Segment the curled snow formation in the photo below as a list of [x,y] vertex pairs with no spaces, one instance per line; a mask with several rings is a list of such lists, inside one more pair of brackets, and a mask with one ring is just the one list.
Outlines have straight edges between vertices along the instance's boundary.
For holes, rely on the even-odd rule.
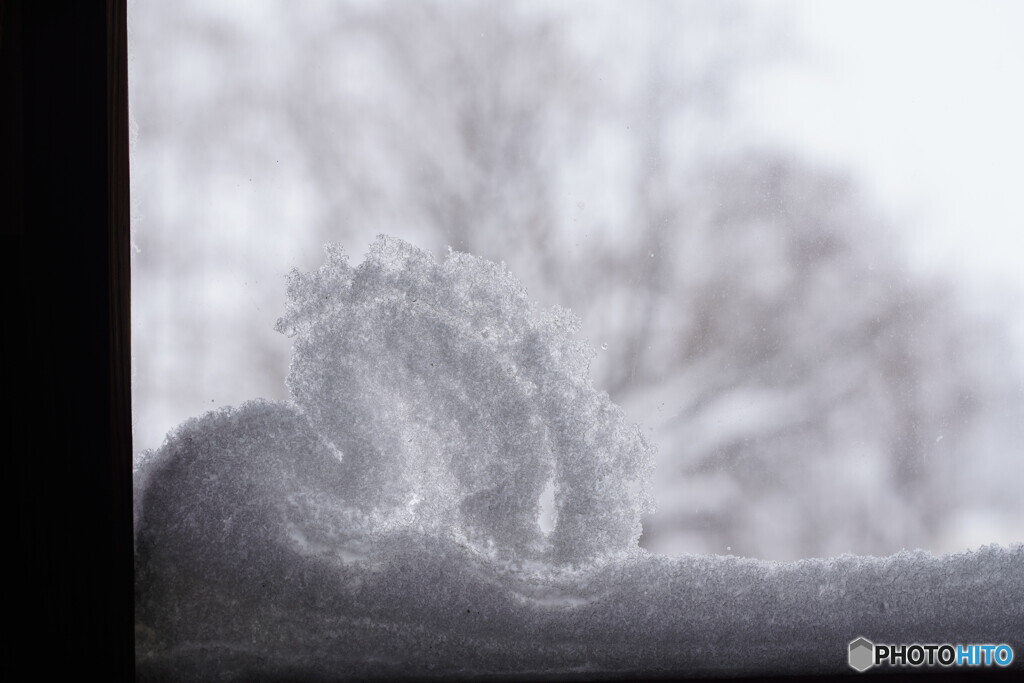
[[[469,255],[454,252],[440,265],[428,254],[399,240],[380,237],[361,266],[352,269],[340,249],[328,248],[328,263],[310,275],[291,273],[288,310],[277,328],[296,338],[288,383],[292,396],[316,432],[340,453],[342,476],[336,495],[346,503],[380,520],[408,518],[423,531],[458,532],[470,542],[511,559],[552,559],[579,563],[599,555],[634,550],[641,532],[640,516],[650,508],[648,494],[652,452],[636,427],[626,425],[622,411],[592,387],[588,376],[589,350],[572,339],[577,325],[568,311],[538,312],[521,286],[503,267]],[[538,526],[540,496],[549,480],[555,483],[556,525],[546,539]]]
[[[466,255],[452,254],[441,264],[406,243],[381,237],[357,269],[335,248],[319,271],[290,278],[288,311],[278,327],[295,338],[289,403],[255,401],[187,421],[141,461],[136,472],[136,628],[139,680],[319,680],[506,675],[589,679],[612,676],[846,670],[846,644],[860,635],[886,642],[1003,642],[1024,634],[1024,546],[938,558],[922,553],[784,564],[719,557],[658,558],[637,548],[641,513],[647,509],[651,450],[607,397],[589,386],[586,349],[572,340],[574,325],[567,313],[536,311],[519,284],[501,267]],[[557,521],[549,535],[538,527],[539,498],[554,481]]]

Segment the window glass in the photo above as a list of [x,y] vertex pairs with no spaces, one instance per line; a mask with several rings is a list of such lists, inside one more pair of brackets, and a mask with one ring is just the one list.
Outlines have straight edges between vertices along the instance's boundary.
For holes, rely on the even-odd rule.
[[1024,287],[1018,178],[1024,151],[1024,98],[1015,84],[1024,81],[1024,8],[1015,3],[898,2],[881,9],[869,3],[599,2],[162,2],[137,0],[130,9],[134,227],[133,322],[135,439],[139,451],[159,446],[166,432],[190,416],[259,396],[284,400],[291,341],[273,329],[285,308],[285,274],[321,265],[326,241],[341,244],[358,263],[377,233],[395,235],[443,256],[449,247],[505,263],[540,304],[572,308],[594,353],[591,376],[657,446],[656,512],[644,520],[643,546],[666,554],[711,553],[777,559],[894,553],[905,547],[944,552],[1024,539],[1022,440],[1024,436]]

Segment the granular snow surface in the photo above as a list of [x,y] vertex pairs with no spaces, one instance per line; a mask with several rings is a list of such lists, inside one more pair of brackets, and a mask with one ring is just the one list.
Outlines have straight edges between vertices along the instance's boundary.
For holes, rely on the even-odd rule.
[[[329,246],[326,264],[314,273],[290,275],[288,311],[277,327],[295,339],[288,402],[254,401],[194,418],[174,430],[160,449],[142,455],[135,472],[137,672],[140,680],[332,680],[405,677],[586,679],[849,671],[846,646],[859,635],[880,643],[1009,643],[1024,661],[1024,545],[936,557],[920,550],[882,558],[852,556],[784,563],[718,556],[660,557],[638,548],[641,516],[653,507],[649,496],[653,449],[588,377],[589,350],[575,339],[576,324],[569,312],[539,310],[503,266],[453,252],[441,263],[407,243],[381,236],[355,269],[340,250]],[[539,525],[543,494],[553,489],[552,529]]]

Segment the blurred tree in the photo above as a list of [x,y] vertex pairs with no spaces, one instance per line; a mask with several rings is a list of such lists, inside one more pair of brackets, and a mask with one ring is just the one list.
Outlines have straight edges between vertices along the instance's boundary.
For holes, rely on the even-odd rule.
[[[821,171],[772,154],[752,154],[701,168],[701,177],[690,181],[692,199],[681,200],[676,209],[686,223],[666,235],[663,250],[674,265],[670,284],[648,301],[656,327],[671,328],[674,349],[633,366],[627,379],[620,370],[610,376],[623,387],[625,404],[643,403],[655,427],[657,442],[670,453],[659,480],[663,510],[645,525],[647,542],[654,547],[677,547],[689,533],[696,550],[723,549],[772,558],[855,552],[888,552],[935,537],[952,508],[951,467],[969,456],[965,434],[980,404],[995,398],[993,382],[967,359],[983,350],[961,331],[975,325],[937,284],[908,278],[884,228],[844,176]],[[625,345],[627,349],[643,343],[638,338]]]

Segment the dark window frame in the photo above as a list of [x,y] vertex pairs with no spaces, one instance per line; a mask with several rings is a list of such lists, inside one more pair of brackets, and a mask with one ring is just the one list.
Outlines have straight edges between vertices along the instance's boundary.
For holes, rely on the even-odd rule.
[[130,329],[130,266],[126,1],[0,0],[0,274],[4,303],[0,326],[4,361],[3,456],[6,521],[13,533],[9,548],[3,668],[29,674],[7,680],[74,680],[86,672],[106,681],[131,680],[134,675],[131,470]]

